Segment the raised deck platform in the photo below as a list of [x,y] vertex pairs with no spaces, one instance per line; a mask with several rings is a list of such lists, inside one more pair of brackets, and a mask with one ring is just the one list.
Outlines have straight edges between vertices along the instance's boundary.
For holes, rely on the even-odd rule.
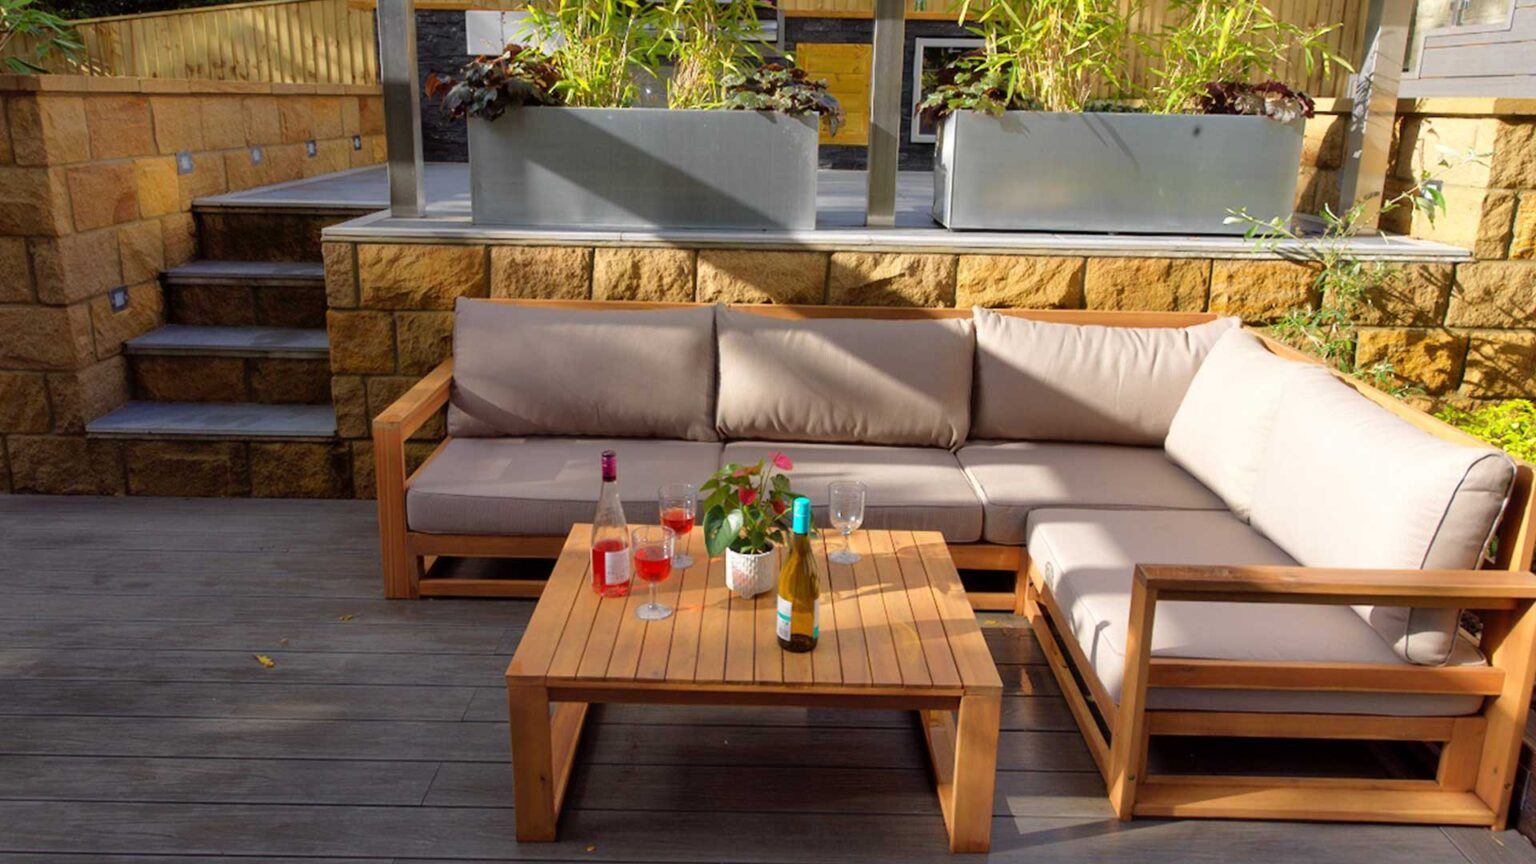
[[[1042,232],[951,232],[931,219],[932,178],[928,172],[904,172],[898,177],[897,224],[889,229],[864,227],[865,176],[862,171],[824,170],[819,173],[818,226],[814,231],[729,231],[693,230],[625,231],[600,230],[580,231],[475,226],[470,219],[468,165],[458,163],[430,163],[425,172],[427,216],[400,220],[387,214],[387,178],[384,167],[366,168],[197,200],[199,209],[258,208],[318,211],[351,209],[368,214],[325,230],[327,240],[539,245],[728,247],[808,250],[1073,255],[1098,257],[1272,258],[1297,256],[1295,243],[1281,243],[1265,251],[1241,237],[1175,235],[1085,234]],[[1468,262],[1472,255],[1461,247],[1410,238],[1363,236],[1350,243],[1358,257],[1406,261]]]
[[[531,847],[516,843],[503,673],[527,626],[533,604],[523,601],[437,600],[403,604],[379,599],[377,533],[372,502],[0,497],[0,719],[0,861],[84,864],[303,860],[312,864],[434,860],[843,864],[987,861],[1039,864],[1232,862],[1280,864],[1410,861],[1416,864],[1529,864],[1536,851],[1514,831],[1407,826],[1114,819],[1096,771],[1028,628],[1012,616],[984,614],[980,622],[1005,686],[991,856],[950,857],[918,725],[910,713],[868,711],[611,705],[593,709],[571,781],[559,842]],[[1392,777],[1369,745],[1341,742],[1290,760],[1283,770],[1328,772],[1372,765]],[[1266,760],[1265,746],[1245,740],[1218,756],[1233,771]],[[1192,753],[1153,749],[1173,769]]]

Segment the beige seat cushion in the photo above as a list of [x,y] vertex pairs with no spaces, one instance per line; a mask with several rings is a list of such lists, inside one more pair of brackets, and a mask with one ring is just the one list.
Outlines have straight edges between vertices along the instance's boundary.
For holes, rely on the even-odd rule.
[[[1477,567],[1508,496],[1515,474],[1513,461],[1496,449],[1455,444],[1421,430],[1367,399],[1320,368],[1313,367],[1292,378],[1284,388],[1274,428],[1261,463],[1253,501],[1252,524],[1302,564],[1315,567],[1431,569]],[[1459,618],[1455,610],[1361,605],[1355,609],[1405,660],[1430,665],[1444,663],[1454,646]]]
[[[1142,563],[1249,565],[1285,565],[1295,563],[1284,551],[1228,512],[1036,510],[1029,518],[1028,548],[1066,621],[1062,623],[1076,641],[1111,697],[1120,701],[1134,564]],[[1348,607],[1271,604],[1159,602],[1156,609],[1151,656],[1257,661],[1349,662],[1399,664],[1406,662]],[[1480,709],[1481,698],[1456,696],[1168,689],[1152,689],[1148,702],[1153,709],[1448,716],[1470,715]],[[1463,645],[1454,663],[1483,663],[1476,650]]]
[[460,298],[456,303],[454,337],[454,379],[448,415],[448,432],[455,437],[535,436],[558,435],[716,440],[714,425],[715,366],[714,313],[710,307],[649,310],[604,310],[537,307]]
[[719,433],[727,439],[793,441],[952,448],[963,442],[969,429],[973,356],[972,323],[965,319],[906,320],[782,319],[721,307],[719,313],[720,389],[717,416]]
[[953,453],[940,449],[781,442],[733,442],[725,446],[720,463],[752,464],[778,450],[795,461],[789,476],[794,491],[811,499],[818,525],[827,527],[828,484],[838,480],[857,480],[867,485],[865,528],[940,531],[949,543],[973,542],[980,538],[983,519],[982,506]]
[[657,493],[661,485],[680,482],[699,484],[718,468],[721,444],[710,442],[624,439],[535,438],[504,438],[496,439],[454,439],[416,476],[407,493],[407,524],[411,531],[439,534],[550,536],[565,535],[572,524],[592,520],[600,484],[600,453],[610,448],[618,455],[618,480],[627,519],[633,523],[653,522],[659,519]]
[[961,448],[956,455],[984,502],[984,538],[987,542],[1014,545],[1024,544],[1027,514],[1041,508],[1140,509],[1225,509],[1221,499],[1168,459],[1162,450],[1154,448],[1048,442],[972,442]]
[[1222,334],[1238,326],[1238,319],[1226,318],[1188,328],[1136,328],[1050,323],[1003,315],[979,307],[974,310],[977,337],[976,392],[972,436],[977,439],[1088,442],[1162,447],[1174,414],[1202,360]]
[[1309,365],[1277,357],[1252,333],[1234,328],[1219,339],[1195,375],[1171,423],[1165,444],[1168,456],[1217,494],[1239,518],[1249,521],[1259,468],[1278,413],[1284,385]]

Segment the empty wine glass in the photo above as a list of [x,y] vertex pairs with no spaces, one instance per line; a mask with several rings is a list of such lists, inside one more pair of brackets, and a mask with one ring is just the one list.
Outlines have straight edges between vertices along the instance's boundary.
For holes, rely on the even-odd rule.
[[829,507],[830,521],[843,535],[844,548],[829,554],[829,561],[836,564],[849,565],[859,561],[862,557],[849,549],[849,536],[863,523],[867,489],[864,483],[853,481],[838,481],[829,485]]
[[650,586],[648,601],[636,608],[637,618],[649,621],[665,619],[674,613],[672,608],[661,604],[657,601],[656,585],[668,578],[671,573],[676,534],[669,528],[657,525],[644,525],[634,529],[632,533],[632,552],[635,564],[634,569],[636,575]]
[[694,565],[694,559],[680,550],[686,543],[694,524],[697,506],[697,491],[693,485],[684,483],[664,485],[659,489],[658,498],[661,524],[671,529],[676,534],[676,543],[679,548],[673,559],[674,566],[682,570]]

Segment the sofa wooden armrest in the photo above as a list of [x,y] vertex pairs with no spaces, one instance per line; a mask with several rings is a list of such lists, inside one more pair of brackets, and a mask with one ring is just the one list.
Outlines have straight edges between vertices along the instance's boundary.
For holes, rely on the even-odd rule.
[[374,419],[373,428],[375,436],[392,431],[406,438],[419,429],[427,420],[447,403],[453,378],[454,361],[450,358],[444,361],[428,373]]
[[[1283,818],[1370,818],[1382,821],[1417,821],[1412,808],[1432,808],[1437,820],[1494,826],[1503,825],[1536,667],[1536,575],[1516,570],[1377,570],[1324,568],[1137,565],[1134,573],[1120,700],[1114,711],[1106,775],[1112,803],[1119,815],[1279,816]],[[1280,737],[1334,724],[1343,738],[1361,718],[1208,714],[1195,724],[1188,712],[1149,712],[1147,695],[1150,687],[1438,694],[1487,697],[1480,713],[1443,722],[1441,761],[1436,780],[1414,793],[1421,798],[1383,797],[1366,813],[1359,809],[1367,786],[1300,784],[1230,780],[1225,787],[1197,778],[1148,778],[1147,739],[1154,729],[1161,734],[1189,734],[1182,727],[1199,728],[1202,734],[1267,734]],[[1488,666],[1420,666],[1397,664],[1238,661],[1151,657],[1151,638],[1159,601],[1287,603],[1339,605],[1367,604],[1488,610],[1480,643]],[[1390,718],[1412,726],[1415,718]]]
[[1437,608],[1508,609],[1520,602],[1536,599],[1536,574],[1495,570],[1400,570],[1325,568],[1290,566],[1202,566],[1138,565],[1135,569],[1138,588],[1153,592],[1162,600],[1291,603],[1342,605],[1367,604]]
[[436,367],[381,413],[372,423],[377,491],[377,505],[386,598],[413,598],[418,596],[421,564],[408,547],[405,501],[407,481],[404,441],[447,403],[453,377],[453,361],[451,357]]

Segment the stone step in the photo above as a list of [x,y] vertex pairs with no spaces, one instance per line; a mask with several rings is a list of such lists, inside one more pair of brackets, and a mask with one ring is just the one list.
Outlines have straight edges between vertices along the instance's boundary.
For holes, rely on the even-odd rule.
[[161,278],[167,284],[244,284],[259,283],[269,285],[287,284],[309,286],[324,285],[324,265],[318,261],[262,261],[201,259],[162,272]]
[[128,356],[130,387],[133,398],[159,402],[248,402],[264,404],[331,404],[330,361],[325,357],[224,356],[216,354],[160,353],[133,353]]
[[321,256],[321,232],[325,227],[352,219],[367,211],[356,208],[308,208],[252,206],[214,206],[194,203],[193,214],[197,224],[200,249],[210,259],[278,261],[319,261]]
[[199,260],[165,272],[161,276],[168,319],[175,323],[193,326],[303,328],[324,329],[326,304],[323,265],[316,262],[278,262]]
[[87,424],[87,434],[97,437],[130,438],[156,438],[163,437],[208,439],[291,440],[329,439],[335,436],[335,415],[330,405],[153,402],[149,401],[131,401],[118,409]]
[[123,348],[130,354],[177,356],[186,355],[259,358],[324,359],[328,357],[328,332],[322,328],[239,327],[168,324],[128,341]]

